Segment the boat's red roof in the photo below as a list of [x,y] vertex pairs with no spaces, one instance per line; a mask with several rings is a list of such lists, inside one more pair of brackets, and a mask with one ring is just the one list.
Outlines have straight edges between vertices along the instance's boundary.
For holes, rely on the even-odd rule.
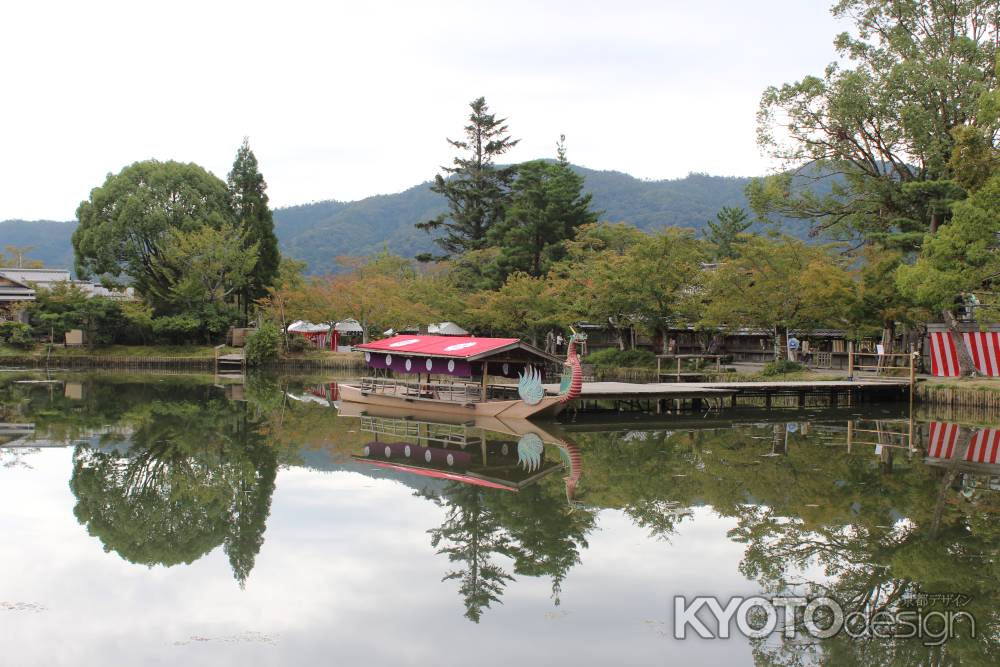
[[458,336],[441,336],[417,334],[413,335],[401,335],[365,344],[356,345],[355,348],[361,350],[394,353],[402,355],[427,356],[462,359],[477,358],[487,353],[518,347],[527,347],[516,338],[493,338]]
[[518,492],[518,487],[487,480],[467,474],[457,473],[383,461],[354,456],[354,460],[363,461],[372,465],[415,474],[422,476],[430,477],[508,491]]

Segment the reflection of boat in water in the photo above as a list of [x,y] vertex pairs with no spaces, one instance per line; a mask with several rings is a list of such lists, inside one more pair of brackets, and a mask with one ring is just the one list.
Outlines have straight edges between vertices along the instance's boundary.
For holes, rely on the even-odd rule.
[[[386,407],[400,407],[412,412],[429,412],[467,417],[500,417],[516,419],[556,415],[580,392],[582,373],[573,338],[569,346],[568,371],[566,388],[557,395],[547,394],[542,383],[544,368],[563,364],[560,359],[516,339],[418,335],[398,336],[357,346],[365,355],[366,364],[377,373],[391,373],[393,377],[368,377],[355,382],[340,385],[340,398],[344,401]],[[517,379],[517,384],[490,382],[491,378]],[[401,379],[402,374],[416,379]]]
[[[431,421],[396,408],[341,402],[338,406],[339,415],[360,418],[360,430],[372,434],[373,440],[364,447],[362,455],[353,458],[379,467],[468,484],[511,491],[517,491],[558,470],[570,469],[566,481],[568,498],[572,500],[581,476],[582,462],[578,448],[565,438],[526,420],[502,420],[495,417],[480,417],[464,420],[448,415],[438,415]],[[555,446],[558,456],[547,456],[546,444]]]

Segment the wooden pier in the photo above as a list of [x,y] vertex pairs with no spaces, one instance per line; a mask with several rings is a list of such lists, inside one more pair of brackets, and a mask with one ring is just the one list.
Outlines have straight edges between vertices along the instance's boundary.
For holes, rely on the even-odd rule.
[[[863,380],[821,381],[725,382],[624,383],[620,382],[584,382],[577,407],[585,410],[587,406],[610,402],[619,410],[625,407],[644,409],[657,414],[687,410],[701,410],[705,404],[719,409],[742,407],[801,407],[821,405],[825,407],[852,406],[864,402],[908,400],[911,392],[911,381],[904,379],[867,379]],[[544,387],[549,394],[559,393],[559,385],[549,384]]]

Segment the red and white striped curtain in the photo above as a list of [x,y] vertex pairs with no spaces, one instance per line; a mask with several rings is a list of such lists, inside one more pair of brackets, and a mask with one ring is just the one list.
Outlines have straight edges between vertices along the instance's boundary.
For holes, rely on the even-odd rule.
[[[1000,429],[983,428],[974,433],[970,441],[964,460],[971,463],[997,464],[1000,460]],[[937,459],[950,459],[956,454],[955,450],[959,428],[956,423],[932,422],[930,425],[927,456]]]
[[[963,334],[963,339],[977,371],[980,375],[995,377],[1000,376],[1000,332],[968,332]],[[948,332],[930,332],[929,337],[931,356],[932,375],[940,377],[955,377],[961,374],[954,337]]]

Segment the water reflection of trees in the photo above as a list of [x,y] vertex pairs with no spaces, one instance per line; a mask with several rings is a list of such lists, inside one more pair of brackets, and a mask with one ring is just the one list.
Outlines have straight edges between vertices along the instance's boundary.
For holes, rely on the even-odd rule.
[[247,403],[229,402],[207,388],[189,391],[187,400],[150,401],[132,410],[126,420],[132,427],[127,446],[99,448],[76,447],[70,487],[78,499],[74,514],[105,547],[129,561],[146,565],[190,563],[222,545],[237,581],[243,586],[251,571],[262,544],[278,465],[276,453],[258,433]]
[[963,610],[972,613],[978,624],[975,640],[965,634],[938,647],[925,647],[918,639],[853,639],[844,633],[812,645],[797,640],[783,643],[778,635],[754,643],[757,664],[913,665],[993,664],[1000,645],[1000,571],[996,557],[1000,550],[1000,491],[963,492],[955,472],[924,465],[922,453],[877,459],[870,451],[848,453],[842,442],[783,431],[779,447],[774,424],[736,429],[651,433],[644,441],[605,434],[578,438],[583,449],[593,502],[622,509],[657,536],[669,536],[675,528],[679,509],[703,503],[738,522],[728,537],[747,546],[739,569],[769,594],[826,594],[844,603],[846,611],[903,610],[922,592],[966,594],[973,599]]
[[464,616],[478,623],[484,610],[499,602],[508,582],[513,581],[515,575],[550,578],[554,602],[559,605],[562,583],[572,567],[580,562],[580,552],[587,547],[586,535],[595,527],[597,513],[567,502],[565,481],[554,475],[514,493],[454,483],[438,494],[427,494],[447,511],[442,526],[429,531],[432,545],[448,557],[452,567],[443,580],[457,580],[466,611]]

